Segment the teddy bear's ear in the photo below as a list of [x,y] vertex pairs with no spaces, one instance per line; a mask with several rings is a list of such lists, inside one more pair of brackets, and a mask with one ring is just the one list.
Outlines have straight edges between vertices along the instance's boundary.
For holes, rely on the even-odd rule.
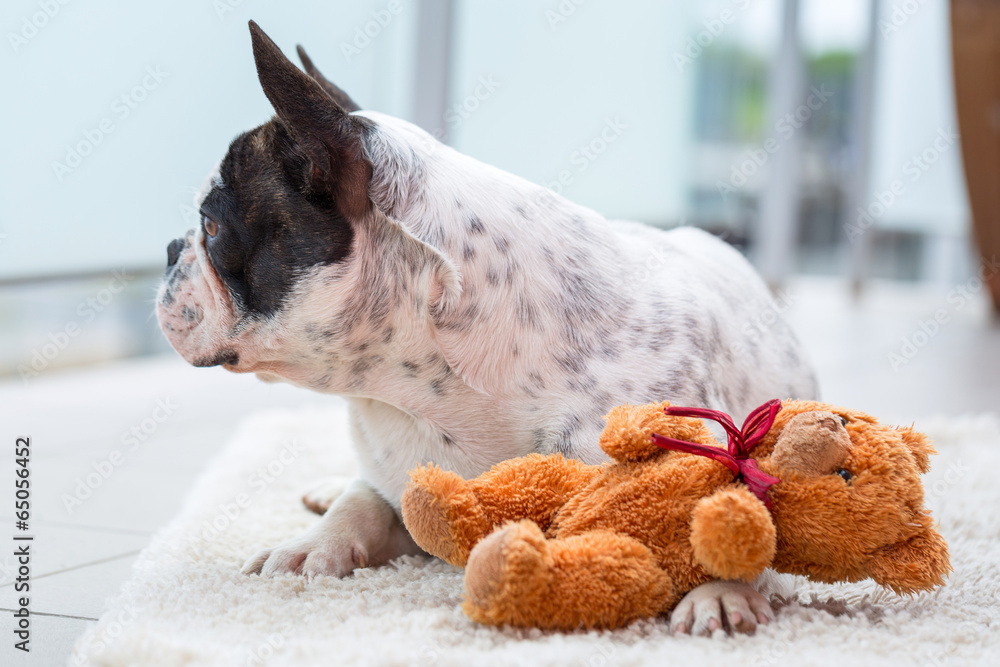
[[918,467],[921,473],[927,473],[930,467],[929,456],[936,453],[929,438],[922,433],[916,431],[910,428],[900,428],[900,434],[904,443],[908,446],[916,461]]
[[876,583],[891,589],[898,594],[909,594],[943,584],[944,577],[951,569],[947,546],[943,538],[933,528],[929,527],[905,541],[886,548],[876,553],[868,566],[870,576]]

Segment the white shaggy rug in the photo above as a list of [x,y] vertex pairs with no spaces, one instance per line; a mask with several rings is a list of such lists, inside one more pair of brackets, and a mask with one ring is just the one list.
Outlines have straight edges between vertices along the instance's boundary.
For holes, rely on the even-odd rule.
[[868,583],[828,586],[786,576],[770,583],[768,589],[785,600],[775,623],[750,636],[699,638],[670,636],[666,619],[640,622],[620,631],[566,634],[497,629],[475,625],[461,613],[462,572],[431,558],[404,558],[386,567],[362,570],[347,579],[285,577],[269,580],[239,574],[244,559],[258,549],[294,536],[318,519],[300,505],[299,494],[320,476],[352,472],[344,407],[328,410],[277,411],[259,415],[243,425],[229,446],[207,468],[180,515],[156,536],[136,562],[132,576],[98,621],[78,640],[70,665],[413,665],[426,667],[500,665],[739,665],[745,667],[817,665],[998,665],[1000,657],[1000,421],[992,417],[917,421],[916,426],[933,437],[940,453],[925,481],[930,505],[950,546],[954,571],[944,589],[912,598],[899,598]]

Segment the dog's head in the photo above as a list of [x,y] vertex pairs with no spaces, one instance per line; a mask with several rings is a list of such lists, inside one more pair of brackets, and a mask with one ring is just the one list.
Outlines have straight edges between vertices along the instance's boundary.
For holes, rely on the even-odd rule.
[[[260,85],[277,113],[272,120],[236,138],[204,190],[200,205],[201,225],[168,245],[168,266],[157,299],[157,318],[170,343],[187,361],[197,366],[222,365],[229,370],[275,375],[321,389],[331,385],[330,377],[313,377],[317,370],[346,359],[355,364],[371,363],[359,350],[374,346],[373,336],[391,338],[394,311],[387,302],[401,303],[407,293],[411,317],[433,309],[444,294],[449,277],[448,261],[387,216],[371,199],[373,171],[369,138],[378,128],[372,120],[356,113],[358,105],[317,71],[300,46],[299,51],[306,73],[294,66],[254,22],[249,24]],[[391,275],[399,284],[380,284]]]

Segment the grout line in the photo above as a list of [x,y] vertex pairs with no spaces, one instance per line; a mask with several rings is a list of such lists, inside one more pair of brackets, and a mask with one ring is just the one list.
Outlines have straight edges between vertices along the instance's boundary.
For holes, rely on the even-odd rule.
[[[77,616],[61,614],[50,613],[30,611],[30,616],[40,616],[80,620],[91,621],[97,621],[97,618]],[[0,607],[0,611],[5,611],[14,612],[19,610],[17,610]]]
[[[134,556],[140,553],[142,549],[138,549],[129,552],[73,566],[55,571],[33,576],[31,580],[36,580],[68,572],[95,565],[102,564],[116,560]],[[6,587],[16,583],[12,581],[0,586],[0,588]]]
[[[91,530],[151,537],[155,531],[147,531],[135,529],[120,528],[97,526],[85,524],[79,524],[54,520],[42,519],[34,518],[31,523],[35,524],[62,527],[84,530]],[[2,516],[0,520],[13,522],[15,518],[7,516]]]

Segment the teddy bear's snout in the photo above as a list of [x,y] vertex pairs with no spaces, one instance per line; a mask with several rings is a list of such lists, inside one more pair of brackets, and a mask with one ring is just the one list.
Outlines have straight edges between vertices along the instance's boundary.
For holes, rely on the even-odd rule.
[[839,417],[833,416],[825,416],[817,420],[816,425],[819,428],[824,428],[832,432],[836,432],[845,429]]
[[840,467],[848,456],[850,448],[850,439],[842,419],[831,412],[813,411],[797,415],[788,422],[777,441],[771,457],[772,463],[780,469],[793,471],[810,476],[816,476],[830,474]]

